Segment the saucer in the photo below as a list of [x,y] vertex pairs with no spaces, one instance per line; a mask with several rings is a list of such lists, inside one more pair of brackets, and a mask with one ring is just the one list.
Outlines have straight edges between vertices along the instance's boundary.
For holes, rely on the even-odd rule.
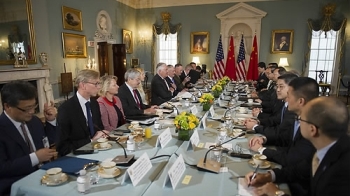
[[107,146],[102,148],[99,143],[98,143],[94,145],[94,149],[102,151],[105,150],[111,149],[112,147],[113,146],[109,143],[108,142]]
[[[268,161],[263,161],[263,164],[259,166],[261,167],[258,168],[263,169],[267,169],[271,167],[271,163]],[[250,159],[248,162],[250,166],[254,167],[255,168],[258,166],[254,163],[253,159]]]
[[63,173],[62,172],[60,177],[56,182],[56,180],[54,181],[50,179],[48,175],[44,175],[41,179],[41,184],[49,186],[57,186],[62,184],[68,181],[68,177],[69,178],[67,174]]
[[98,175],[103,178],[113,178],[119,176],[121,173],[120,168],[119,170],[116,166],[115,169],[115,170],[113,174],[106,174],[103,168],[100,167],[97,171]]

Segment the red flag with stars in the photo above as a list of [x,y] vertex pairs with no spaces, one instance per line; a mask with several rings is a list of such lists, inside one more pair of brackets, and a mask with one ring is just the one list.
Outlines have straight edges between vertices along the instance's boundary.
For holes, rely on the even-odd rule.
[[233,36],[231,36],[230,39],[230,44],[229,44],[227,57],[225,71],[225,75],[229,77],[232,80],[236,80],[236,71],[235,64],[234,47],[234,43]]
[[258,78],[258,67],[257,69],[258,61],[258,51],[257,44],[256,35],[254,36],[252,52],[251,53],[249,65],[247,75],[247,80],[257,80]]

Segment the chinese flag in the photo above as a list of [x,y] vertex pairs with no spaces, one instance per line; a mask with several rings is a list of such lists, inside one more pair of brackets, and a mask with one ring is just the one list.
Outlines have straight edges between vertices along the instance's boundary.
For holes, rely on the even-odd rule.
[[232,80],[236,80],[236,73],[235,62],[234,49],[234,45],[233,36],[230,37],[230,42],[228,50],[226,65],[225,70],[225,75],[227,76]]
[[253,42],[253,46],[250,58],[249,67],[248,66],[247,80],[257,80],[258,78],[258,71],[257,67],[258,63],[258,50],[257,45],[256,36],[255,34]]

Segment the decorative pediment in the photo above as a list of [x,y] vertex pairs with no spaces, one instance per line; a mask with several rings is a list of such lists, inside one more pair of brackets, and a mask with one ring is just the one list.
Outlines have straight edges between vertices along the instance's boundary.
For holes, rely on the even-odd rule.
[[242,2],[235,5],[216,15],[217,18],[222,19],[233,18],[237,18],[258,17],[262,18],[262,17],[266,16],[267,13],[261,10]]

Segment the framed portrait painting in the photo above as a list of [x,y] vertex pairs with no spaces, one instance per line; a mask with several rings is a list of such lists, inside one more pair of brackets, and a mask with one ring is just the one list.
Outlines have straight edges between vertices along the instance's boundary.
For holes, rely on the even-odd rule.
[[284,54],[289,53],[289,54],[293,52],[293,43],[294,31],[292,30],[274,30],[272,31],[271,48],[271,53],[275,53],[277,54],[279,53]]
[[64,57],[67,58],[86,58],[87,56],[86,41],[86,37],[85,35],[81,35],[68,33],[62,33],[63,53]]
[[99,32],[100,33],[104,35],[110,35],[112,31],[112,24],[111,19],[109,15],[106,10],[102,10],[97,14],[96,21],[97,28]]
[[125,44],[126,52],[126,53],[130,54],[133,53],[133,42],[132,31],[127,30],[123,29],[122,33],[123,37],[122,36],[123,44]]
[[209,54],[209,32],[191,32],[190,47],[190,53],[193,54]]
[[75,9],[64,6],[62,6],[62,14],[63,28],[65,29],[78,31],[82,31],[82,14],[80,10]]

